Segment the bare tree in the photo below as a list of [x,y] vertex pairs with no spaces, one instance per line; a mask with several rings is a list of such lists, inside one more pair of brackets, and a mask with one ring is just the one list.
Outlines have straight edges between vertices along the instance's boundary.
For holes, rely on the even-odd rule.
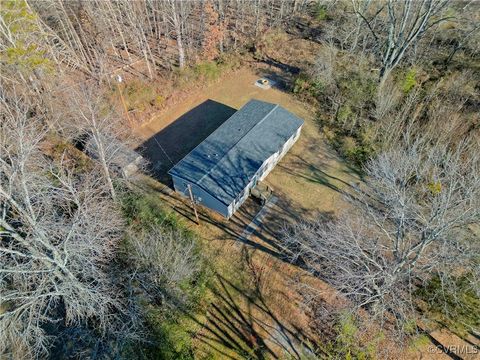
[[377,88],[377,95],[376,93],[375,103],[374,116],[377,120],[381,120],[390,114],[400,102],[402,95],[400,91],[394,82],[394,81],[387,79]]
[[132,229],[129,233],[125,257],[131,269],[129,281],[155,300],[161,299],[168,305],[178,305],[184,303],[184,298],[181,286],[187,281],[191,281],[200,270],[199,263],[200,259],[195,241],[179,231],[164,230],[157,227],[153,227],[140,232]]
[[100,165],[105,182],[109,189],[112,199],[116,200],[117,196],[114,184],[115,181],[122,180],[126,167],[133,162],[140,169],[144,165],[141,157],[132,149],[136,141],[130,127],[126,125],[123,117],[111,109],[107,100],[97,88],[82,86],[70,90],[69,95],[63,105],[63,109],[58,109],[69,116],[64,120],[64,136],[82,144],[86,153]]
[[366,308],[376,317],[382,319],[398,319],[400,324],[415,312],[413,293],[418,286],[436,274],[447,280],[455,271],[468,271],[477,252],[473,250],[475,243],[466,241],[465,232],[468,226],[480,221],[480,157],[478,153],[478,143],[463,142],[456,146],[450,147],[444,143],[430,144],[424,141],[416,140],[386,151],[370,162],[366,169],[368,177],[366,190],[357,189],[355,204],[359,207],[340,216],[337,221],[321,221],[297,224],[284,236],[284,246],[292,261],[300,261],[310,272],[325,279],[352,300],[357,308]]
[[186,17],[182,16],[182,11],[186,5],[182,2],[178,2],[174,0],[166,0],[167,4],[167,17],[172,26],[173,26],[178,53],[178,63],[180,68],[183,68],[185,65],[185,52],[183,40],[183,27],[184,29],[183,20],[184,22]]
[[58,156],[48,156],[55,144],[42,118],[35,117],[23,98],[2,96],[0,110],[0,241],[0,355],[31,358],[45,354],[50,339],[46,335],[45,328],[47,324],[62,322],[67,326],[74,326],[88,320],[93,321],[100,333],[104,333],[114,321],[115,315],[122,307],[106,271],[111,261],[123,228],[123,222],[115,205],[111,200],[103,179],[98,176],[94,164],[90,172],[79,167],[76,159],[64,152]]
[[387,0],[386,3],[374,1],[366,0],[364,5],[359,5],[356,1],[352,1],[354,5],[354,11],[363,21],[373,37],[375,51],[379,56],[381,60],[380,79],[384,81],[392,69],[396,67],[404,57],[405,53],[416,44],[429,29],[450,18],[443,15],[445,9],[449,6],[450,0],[427,0],[417,1],[409,0],[403,1]]
[[[261,34],[263,29],[284,26],[297,12],[305,10],[307,1],[293,2],[282,0],[234,1],[216,0],[211,3],[167,0],[157,1],[147,0],[132,2],[127,1],[95,0],[87,2],[68,2],[61,0],[27,1],[25,3],[43,36],[41,43],[45,48],[49,56],[58,64],[64,64],[71,68],[79,69],[88,76],[98,78],[104,73],[113,71],[120,66],[142,62],[146,65],[148,77],[153,78],[160,65],[167,67],[174,61],[182,68],[190,61],[197,59],[207,44],[209,51],[218,47],[223,51],[236,46],[239,40],[249,40]],[[205,14],[205,4],[215,11]],[[4,26],[0,22],[0,36]],[[217,18],[217,11],[219,18],[213,21],[212,15]]]
[[332,85],[335,81],[336,69],[336,65],[338,49],[331,43],[324,45],[319,52],[317,56],[316,62],[313,67],[311,71],[311,76],[316,80],[321,82],[326,85]]

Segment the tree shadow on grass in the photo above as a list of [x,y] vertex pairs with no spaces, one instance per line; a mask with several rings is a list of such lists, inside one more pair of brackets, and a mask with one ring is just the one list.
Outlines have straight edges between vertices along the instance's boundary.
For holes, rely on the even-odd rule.
[[209,99],[187,112],[146,141],[136,149],[149,163],[149,171],[152,176],[161,182],[172,187],[171,177],[166,172],[204,140],[231,116],[236,112],[236,109]]
[[284,324],[273,312],[257,286],[254,290],[248,289],[242,289],[220,275],[217,275],[215,284],[212,289],[215,299],[208,311],[206,322],[201,322],[194,317],[190,317],[201,326],[203,330],[194,335],[211,350],[220,354],[225,358],[236,359],[257,359],[278,358],[281,354],[295,359],[301,359],[301,353],[305,350],[312,352],[315,342],[302,330],[294,326]]
[[291,76],[294,76],[299,74],[301,70],[298,66],[296,66],[279,61],[269,56],[264,56],[264,58],[260,61],[263,63],[278,70]]
[[293,162],[292,161],[293,166],[287,166],[280,164],[279,165],[284,171],[292,175],[300,177],[310,182],[316,183],[320,185],[325,186],[335,191],[344,194],[348,194],[344,189],[353,188],[353,184],[349,183],[344,180],[330,174],[324,170],[308,162],[298,155],[295,155]]

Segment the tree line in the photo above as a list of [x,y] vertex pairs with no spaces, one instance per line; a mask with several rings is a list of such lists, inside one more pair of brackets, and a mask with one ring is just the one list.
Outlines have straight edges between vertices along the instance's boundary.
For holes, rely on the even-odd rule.
[[161,69],[170,69],[173,65],[183,68],[187,63],[203,58],[213,58],[225,51],[244,47],[246,42],[251,41],[265,28],[282,27],[307,8],[308,1],[265,0],[249,1],[238,0],[198,1],[106,1],[65,1],[50,0],[44,1],[6,2],[1,30],[6,41],[4,45],[6,51],[18,49],[33,46],[46,55],[56,64],[61,64],[78,70],[90,76],[99,78],[116,68],[139,61],[144,61],[148,70],[147,75],[153,79]]

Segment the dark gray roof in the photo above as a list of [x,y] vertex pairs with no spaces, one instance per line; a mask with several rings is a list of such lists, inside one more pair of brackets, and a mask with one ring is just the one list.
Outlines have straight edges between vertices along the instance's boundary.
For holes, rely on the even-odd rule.
[[226,205],[230,204],[243,190],[247,185],[266,159],[279,150],[283,145],[296,131],[303,124],[302,120],[278,105],[256,100],[251,100],[228,119],[170,170],[169,174],[183,178],[199,186]]

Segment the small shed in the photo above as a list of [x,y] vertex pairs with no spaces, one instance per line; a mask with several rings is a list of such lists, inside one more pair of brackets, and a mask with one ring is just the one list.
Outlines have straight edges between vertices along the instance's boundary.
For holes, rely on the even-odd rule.
[[304,121],[278,105],[258,100],[251,100],[228,119],[201,143],[169,170],[176,192],[188,197],[190,189],[196,203],[201,204],[219,213],[228,218],[237,210],[250,194],[250,190],[256,186],[257,182],[263,180],[292,146],[299,137]]

